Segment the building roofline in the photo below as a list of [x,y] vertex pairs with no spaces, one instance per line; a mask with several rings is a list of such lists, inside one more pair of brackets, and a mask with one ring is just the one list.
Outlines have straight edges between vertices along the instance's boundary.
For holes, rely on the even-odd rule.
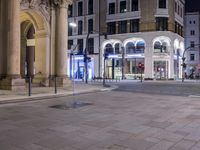
[[200,14],[197,10],[196,12],[187,12],[186,11],[185,16],[190,15],[200,15]]

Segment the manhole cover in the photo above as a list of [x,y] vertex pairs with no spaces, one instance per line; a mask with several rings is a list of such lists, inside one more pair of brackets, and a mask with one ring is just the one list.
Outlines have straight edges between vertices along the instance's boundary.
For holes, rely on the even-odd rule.
[[80,102],[74,102],[70,104],[63,104],[50,106],[50,108],[62,109],[65,110],[78,108],[86,106],[92,105],[92,103]]

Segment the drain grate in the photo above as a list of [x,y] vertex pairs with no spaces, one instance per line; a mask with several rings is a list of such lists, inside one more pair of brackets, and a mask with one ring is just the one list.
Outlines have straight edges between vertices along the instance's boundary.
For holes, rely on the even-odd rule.
[[92,103],[80,102],[74,102],[70,104],[63,104],[50,106],[50,108],[53,108],[65,110],[74,109],[86,106],[94,105]]

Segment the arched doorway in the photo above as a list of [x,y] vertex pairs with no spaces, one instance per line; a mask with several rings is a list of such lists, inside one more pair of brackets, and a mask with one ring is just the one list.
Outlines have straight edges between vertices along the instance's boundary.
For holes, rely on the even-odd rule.
[[145,63],[145,56],[144,58],[145,48],[145,41],[141,38],[137,38],[133,37],[135,38],[126,39],[123,43],[124,43],[125,51],[125,59],[124,66],[125,78],[130,79],[140,79],[141,77],[141,72],[144,77],[144,67],[140,68],[138,67],[140,63],[143,67]]
[[154,79],[159,79],[157,80],[165,79],[163,80],[170,79],[172,75],[174,79],[174,74],[172,72],[173,69],[171,68],[174,68],[174,60],[171,58],[174,58],[173,52],[170,47],[171,47],[171,43],[170,45],[171,40],[167,37],[162,36],[160,37],[156,37],[153,41],[153,55],[154,61],[153,59],[153,64],[154,70],[153,68],[154,75]]
[[33,10],[29,10],[21,11],[21,54],[20,69],[21,77],[26,78],[27,76],[31,76],[33,78],[32,82],[41,86],[48,86],[49,84],[50,64],[51,60],[50,55],[50,47],[49,43],[50,39],[49,32],[49,24],[42,15],[37,10],[37,12]]
[[35,60],[35,29],[33,25],[30,21],[24,21],[21,25],[21,31],[24,31],[24,34],[22,34],[21,45],[21,64],[20,71],[22,78],[28,79],[26,78],[31,77],[33,80],[35,73],[35,64],[34,66]]

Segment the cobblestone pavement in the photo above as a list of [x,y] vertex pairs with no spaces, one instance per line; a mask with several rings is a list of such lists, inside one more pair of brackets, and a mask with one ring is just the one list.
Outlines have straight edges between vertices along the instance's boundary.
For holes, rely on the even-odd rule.
[[[198,98],[153,94],[149,94],[126,91],[106,91],[104,92],[92,93],[88,94],[64,97],[48,100],[28,102],[0,105],[0,150],[200,150],[200,99]],[[65,110],[50,108],[49,106],[61,104],[67,104],[73,101],[79,101],[92,103],[93,105],[81,107],[81,108]]]
[[121,87],[115,90],[122,91],[138,93],[156,94],[165,95],[184,96],[196,95],[200,96],[200,82],[191,81],[183,82],[185,83],[174,81],[143,81],[142,83],[138,81],[133,82],[129,81],[123,81],[125,82],[121,82],[120,86]]

